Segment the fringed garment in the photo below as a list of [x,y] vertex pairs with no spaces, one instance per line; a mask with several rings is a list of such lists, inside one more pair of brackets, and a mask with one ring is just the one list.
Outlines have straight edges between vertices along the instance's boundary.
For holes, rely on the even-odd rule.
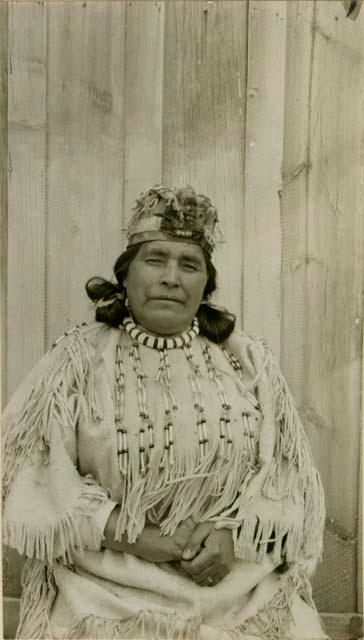
[[[4,542],[26,556],[18,638],[117,638],[209,640],[266,638],[272,640],[307,638],[311,640],[326,638],[312,600],[309,578],[321,554],[324,522],[324,503],[321,483],[303,430],[285,382],[264,341],[235,332],[224,345],[218,345],[196,336],[190,345],[163,350],[141,345],[124,330],[97,324],[75,328],[44,357],[23,384],[6,411],[4,466]],[[147,524],[159,525],[162,535],[172,535],[180,523],[192,515],[196,521],[212,521],[217,528],[231,528],[234,542],[235,560],[230,574],[214,587],[200,587],[175,563],[151,563],[132,555],[101,548],[105,523],[116,504],[121,506],[116,535],[118,541],[125,535],[132,544]]]

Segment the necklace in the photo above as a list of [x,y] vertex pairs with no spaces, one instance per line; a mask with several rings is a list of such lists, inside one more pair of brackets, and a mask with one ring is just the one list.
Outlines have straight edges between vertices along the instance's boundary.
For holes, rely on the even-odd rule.
[[197,318],[194,319],[190,329],[178,336],[169,338],[151,336],[138,328],[130,317],[126,317],[123,321],[123,325],[126,331],[132,340],[147,347],[162,351],[170,349],[183,348],[191,344],[192,340],[199,334],[199,327]]

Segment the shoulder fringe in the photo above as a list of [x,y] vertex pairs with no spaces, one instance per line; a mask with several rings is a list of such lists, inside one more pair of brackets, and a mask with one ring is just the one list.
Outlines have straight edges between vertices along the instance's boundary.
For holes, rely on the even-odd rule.
[[50,565],[57,559],[69,564],[73,564],[73,551],[82,556],[84,547],[80,531],[80,517],[87,522],[83,525],[87,528],[87,537],[89,546],[95,549],[100,548],[102,540],[102,533],[96,525],[92,512],[95,506],[107,499],[107,492],[100,487],[87,476],[83,480],[80,489],[80,493],[74,505],[61,517],[56,520],[52,525],[44,526],[39,529],[29,526],[26,522],[5,520],[3,535],[3,543],[17,550],[19,554],[45,562]]
[[[48,354],[43,373],[36,382],[23,405],[19,408],[19,412],[11,418],[4,440],[3,504],[10,491],[15,475],[25,460],[41,453],[46,464],[48,459],[50,438],[49,426],[54,419],[61,427],[65,424],[75,426],[80,415],[87,411],[87,417],[91,415],[94,420],[101,419],[101,411],[95,390],[94,373],[92,363],[94,352],[93,346],[86,338],[82,329],[76,328],[66,337]],[[51,414],[53,420],[49,420]]]
[[[272,354],[265,341],[255,337],[249,339],[245,336],[244,354],[238,352],[238,342],[234,339],[230,345],[227,341],[227,348],[232,347],[235,356],[245,360],[250,358],[249,367],[254,367],[255,377],[251,386],[257,388],[263,414],[263,422],[259,439],[259,450],[260,468],[255,473],[245,491],[228,511],[221,514],[219,526],[235,526],[230,515],[233,511],[234,520],[242,522],[239,532],[234,532],[236,554],[247,559],[258,561],[266,551],[266,543],[273,534],[275,542],[274,555],[278,557],[281,550],[283,536],[287,537],[284,549],[287,562],[306,562],[307,571],[311,573],[322,554],[323,535],[325,520],[325,510],[323,489],[319,474],[315,466],[311,450],[287,384],[275,362]],[[271,488],[285,500],[293,500],[300,495],[304,500],[304,526],[283,527],[281,523],[250,515],[254,498],[260,495],[269,498]],[[283,474],[283,466],[289,470]]]
[[268,356],[267,367],[268,375],[273,384],[273,390],[274,404],[276,408],[276,420],[279,426],[274,455],[276,462],[263,490],[267,491],[269,482],[278,483],[281,472],[283,460],[288,461],[288,476],[286,480],[289,496],[294,496],[297,491],[304,497],[303,555],[307,559],[321,559],[325,521],[325,508],[323,488],[319,473],[316,467],[307,436],[304,430],[286,381],[274,361],[272,354],[266,349]]
[[20,613],[20,618],[16,635],[16,638],[27,640],[28,639],[43,639],[52,638],[49,621],[49,616],[51,608],[56,596],[56,587],[52,571],[41,562],[35,559],[26,559],[22,573],[22,591]]

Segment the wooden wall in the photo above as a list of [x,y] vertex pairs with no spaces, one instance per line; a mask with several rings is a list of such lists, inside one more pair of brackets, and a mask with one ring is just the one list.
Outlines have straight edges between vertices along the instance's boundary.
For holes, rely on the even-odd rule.
[[[357,611],[359,464],[363,300],[364,42],[364,11],[355,22],[347,19],[341,2],[320,0],[268,0],[195,2],[43,1],[9,2],[8,13],[1,5],[0,34],[9,32],[0,45],[1,86],[6,87],[6,54],[8,58],[8,155],[4,138],[2,162],[8,173],[8,216],[2,230],[6,237],[3,266],[7,323],[3,327],[4,395],[9,397],[27,372],[57,336],[74,324],[93,316],[82,285],[94,273],[110,277],[114,260],[125,245],[125,227],[132,202],[141,190],[159,180],[178,185],[188,182],[212,197],[218,206],[225,242],[217,250],[216,263],[220,276],[217,300],[229,306],[247,331],[265,335],[281,362],[305,424],[324,481],[328,515],[325,558],[315,580],[315,597],[321,611]],[[19,593],[19,561],[8,553],[5,564],[5,594]],[[7,108],[3,97],[0,115],[4,120]],[[6,210],[6,183],[0,199]]]

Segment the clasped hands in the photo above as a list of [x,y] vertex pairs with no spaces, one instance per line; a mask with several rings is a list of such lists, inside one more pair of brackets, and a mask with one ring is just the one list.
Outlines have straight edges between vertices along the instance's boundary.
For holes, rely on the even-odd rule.
[[115,535],[120,507],[116,506],[109,516],[105,529],[102,547],[116,551],[129,553],[154,563],[173,562],[178,562],[195,583],[204,586],[213,586],[222,580],[229,572],[232,566],[234,558],[234,549],[232,533],[229,529],[214,529],[214,523],[209,522],[197,523],[191,516],[180,524],[172,535],[162,535],[158,526],[152,525],[146,525],[134,543],[129,543],[125,534],[120,542],[115,540]]
[[220,582],[230,571],[234,558],[234,549],[232,533],[229,529],[215,529],[213,523],[207,522],[196,524],[193,518],[189,518],[178,526],[173,537],[177,546],[181,551],[179,560],[182,567],[190,576],[195,583],[204,586],[213,586]]

